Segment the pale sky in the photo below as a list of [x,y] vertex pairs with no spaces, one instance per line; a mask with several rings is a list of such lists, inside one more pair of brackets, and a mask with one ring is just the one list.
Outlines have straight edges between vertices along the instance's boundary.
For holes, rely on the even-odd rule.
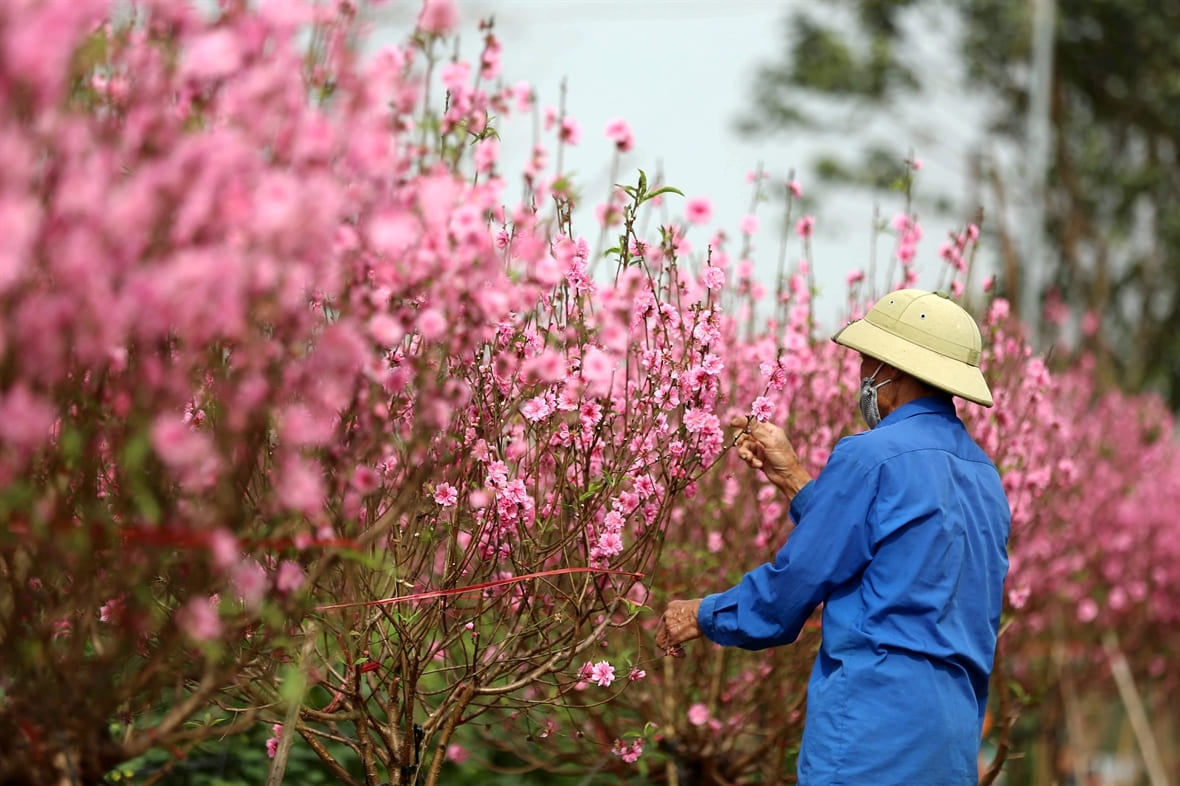
[[[503,79],[507,82],[527,81],[535,87],[540,107],[558,105],[562,80],[567,84],[566,111],[582,125],[583,141],[566,153],[566,171],[574,172],[586,195],[587,211],[606,198],[612,145],[602,134],[608,120],[620,117],[630,122],[637,145],[622,161],[621,182],[632,183],[639,167],[651,174],[662,169],[666,181],[690,196],[708,196],[714,205],[714,223],[736,238],[739,218],[749,212],[751,192],[746,175],[760,164],[778,187],[794,169],[817,220],[812,252],[821,293],[817,306],[822,320],[835,322],[843,302],[845,275],[868,263],[874,205],[886,220],[903,208],[900,195],[863,193],[823,186],[810,177],[810,162],[818,150],[854,150],[860,137],[886,138],[902,158],[912,149],[923,164],[918,186],[925,194],[944,193],[961,205],[954,216],[924,216],[926,237],[919,249],[920,270],[929,271],[918,286],[935,287],[941,270],[936,251],[946,232],[967,219],[978,198],[968,178],[966,154],[979,139],[971,103],[956,89],[954,59],[942,43],[952,37],[938,18],[915,18],[927,43],[909,54],[928,73],[938,73],[941,95],[908,102],[865,117],[850,117],[846,111],[816,106],[813,115],[821,130],[760,139],[744,139],[735,132],[736,120],[750,101],[757,66],[776,58],[783,45],[786,16],[801,0],[462,0],[462,57],[473,60],[478,56],[477,20],[492,15],[503,47]],[[762,226],[754,242],[757,277],[771,289],[779,255],[782,203],[765,203],[758,211]],[[516,119],[501,131],[507,156],[524,156],[533,140],[529,122]],[[412,22],[416,3],[399,3],[377,34],[393,39]],[[575,217],[575,228],[593,243],[599,231],[591,213]],[[887,239],[880,239],[876,250],[879,266],[891,251]],[[689,236],[700,249],[711,235],[698,228]],[[788,247],[788,259],[798,258],[802,248],[794,239]]]

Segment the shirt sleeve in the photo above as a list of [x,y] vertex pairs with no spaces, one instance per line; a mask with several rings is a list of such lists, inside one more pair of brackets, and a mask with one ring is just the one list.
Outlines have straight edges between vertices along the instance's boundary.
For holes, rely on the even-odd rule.
[[854,437],[841,440],[821,474],[797,493],[791,504],[790,515],[797,525],[773,561],[747,572],[738,585],[724,592],[704,597],[698,612],[698,623],[705,637],[718,644],[756,650],[793,642],[816,607],[837,588],[858,577],[872,557],[872,541],[868,519],[877,489],[877,469],[861,466],[851,445]]

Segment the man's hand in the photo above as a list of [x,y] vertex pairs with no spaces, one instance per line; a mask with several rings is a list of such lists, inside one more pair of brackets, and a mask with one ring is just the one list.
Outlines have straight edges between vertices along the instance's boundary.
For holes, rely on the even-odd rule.
[[659,621],[655,636],[657,646],[674,656],[683,657],[683,649],[679,646],[687,641],[698,638],[702,635],[697,619],[698,612],[702,599],[671,601]]
[[802,466],[784,431],[778,426],[744,417],[736,417],[731,420],[731,427],[741,430],[735,441],[739,457],[751,467],[761,470],[770,482],[791,498],[811,479]]

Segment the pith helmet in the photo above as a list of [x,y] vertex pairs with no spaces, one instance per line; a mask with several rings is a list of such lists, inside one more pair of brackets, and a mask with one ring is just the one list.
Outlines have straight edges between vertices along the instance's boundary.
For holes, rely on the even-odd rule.
[[969,313],[943,293],[903,288],[881,298],[862,319],[851,322],[832,337],[835,342],[886,363],[935,387],[984,406],[993,406],[993,398],[979,367],[982,345],[981,334],[975,321]]

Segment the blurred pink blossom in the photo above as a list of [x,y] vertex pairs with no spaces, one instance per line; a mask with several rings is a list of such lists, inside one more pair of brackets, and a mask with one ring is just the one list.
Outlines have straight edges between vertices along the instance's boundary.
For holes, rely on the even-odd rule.
[[628,152],[634,147],[634,140],[630,126],[626,121],[620,118],[616,118],[608,121],[604,133],[607,139],[614,142],[617,148],[620,152]]
[[707,223],[711,220],[713,210],[711,201],[705,197],[690,197],[685,204],[685,216],[686,220],[695,225],[702,225]]
[[425,0],[424,4],[417,21],[417,27],[425,33],[437,35],[446,35],[455,29],[459,21],[459,13],[458,4],[453,0]]

